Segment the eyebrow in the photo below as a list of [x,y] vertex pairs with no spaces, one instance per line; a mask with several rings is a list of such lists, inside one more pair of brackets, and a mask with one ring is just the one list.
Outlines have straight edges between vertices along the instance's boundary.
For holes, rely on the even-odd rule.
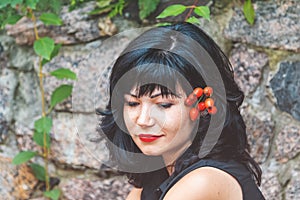
[[[159,94],[151,95],[150,98],[152,99],[162,95],[161,93],[157,93]],[[129,95],[133,97],[138,98],[137,95],[136,95],[129,93]]]

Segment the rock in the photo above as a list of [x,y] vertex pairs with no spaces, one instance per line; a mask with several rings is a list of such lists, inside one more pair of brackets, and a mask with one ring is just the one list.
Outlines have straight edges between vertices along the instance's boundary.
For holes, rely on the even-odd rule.
[[277,160],[281,162],[286,162],[291,159],[295,157],[300,151],[300,127],[292,124],[287,124],[287,125],[283,127],[283,128],[278,134],[275,141],[276,146],[276,150],[275,155]]
[[5,68],[4,69],[0,71],[0,78],[1,76],[0,83],[0,143],[3,143],[7,136],[10,124],[13,118],[13,107],[15,91],[17,86],[18,81],[17,81],[15,72],[9,69]]
[[0,191],[1,199],[29,199],[29,198],[33,192],[38,181],[34,176],[31,171],[31,170],[28,166],[24,164],[16,166],[11,163],[12,159],[11,158],[3,157],[0,156],[0,178]]
[[[41,21],[37,21],[37,26],[40,37],[48,36],[54,39],[56,43],[68,44],[72,44],[92,41],[99,38],[101,36],[115,34],[117,30],[114,26],[110,21],[105,21],[105,24],[101,23],[101,27],[99,31],[98,24],[98,19],[87,14],[96,8],[96,2],[89,2],[84,4],[84,7],[68,12],[68,6],[65,6],[62,8],[60,16],[63,22],[63,26],[47,26],[43,25]],[[33,30],[33,24],[30,19],[26,18],[22,18],[16,25],[6,25],[7,34],[16,38],[16,43],[22,45],[32,45],[35,39],[35,36]]]
[[15,94],[14,107],[14,120],[18,123],[20,123],[27,127],[32,128],[33,128],[33,124],[35,120],[39,118],[39,117],[42,113],[41,96],[39,88],[38,78],[36,74],[28,72],[27,73],[21,72],[18,75],[19,84]]
[[293,171],[292,174],[292,178],[287,187],[285,191],[285,199],[288,200],[293,200],[300,199],[300,171]]
[[271,114],[267,112],[261,111],[254,111],[249,109],[251,108],[246,108],[241,111],[241,113],[245,121],[248,140],[251,150],[251,154],[258,163],[263,163],[265,162],[270,151],[271,146],[271,142],[274,136],[274,132],[275,124],[271,117]]
[[261,80],[263,68],[267,65],[268,61],[268,56],[264,53],[258,52],[252,49],[246,47],[245,45],[237,44],[232,51],[230,56],[229,58],[234,70],[234,77],[237,83],[246,96],[255,91]]
[[108,199],[121,200],[125,199],[132,187],[125,179],[124,177],[115,177],[105,180],[92,180],[80,179],[76,178],[68,180],[60,185],[63,192],[64,198],[68,200],[76,200],[80,199],[91,200]]
[[263,171],[262,178],[261,190],[263,195],[264,195],[265,199],[270,200],[282,200],[282,187],[279,182],[278,180],[276,171],[272,169],[273,168],[269,166],[264,168],[267,169]]
[[277,106],[278,106],[280,110],[284,111],[290,114],[296,119],[300,121],[300,81],[299,83],[300,77],[300,61],[284,61],[279,64],[279,69],[277,73],[276,73],[270,81],[270,86],[272,90],[277,101]]
[[53,120],[53,128],[52,135],[53,141],[51,146],[52,154],[52,158],[57,162],[63,165],[75,168],[81,168],[88,167],[94,169],[100,169],[101,164],[104,160],[108,159],[108,151],[105,146],[99,135],[96,131],[98,121],[95,115],[72,114],[64,113],[59,113]]
[[239,42],[247,43],[258,46],[277,49],[291,50],[296,52],[300,52],[300,14],[300,5],[299,1],[286,1],[281,3],[271,2],[269,1],[267,2],[258,1],[254,4],[256,17],[254,25],[252,26],[246,22],[245,18],[241,9],[236,7],[234,10],[235,12],[230,21],[228,27],[224,30],[225,37],[231,40]]

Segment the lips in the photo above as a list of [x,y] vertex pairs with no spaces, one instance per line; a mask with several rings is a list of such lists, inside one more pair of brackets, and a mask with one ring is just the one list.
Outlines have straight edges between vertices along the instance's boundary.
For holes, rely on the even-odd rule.
[[138,136],[139,138],[142,142],[152,142],[160,138],[161,137],[163,136],[161,135],[157,135],[159,136],[148,134],[141,134]]

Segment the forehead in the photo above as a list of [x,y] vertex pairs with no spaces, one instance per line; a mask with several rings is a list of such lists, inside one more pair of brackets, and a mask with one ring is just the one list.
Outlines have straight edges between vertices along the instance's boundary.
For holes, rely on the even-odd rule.
[[154,84],[150,85],[151,84],[139,86],[135,85],[132,88],[129,93],[136,96],[151,96],[161,94],[161,96],[175,96],[180,97],[185,95],[185,93],[182,87],[179,83],[176,83],[175,87],[171,88],[164,86]]

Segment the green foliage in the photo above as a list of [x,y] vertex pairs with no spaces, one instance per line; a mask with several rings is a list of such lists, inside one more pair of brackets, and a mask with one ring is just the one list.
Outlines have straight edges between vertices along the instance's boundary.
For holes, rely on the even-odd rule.
[[177,4],[169,6],[165,9],[164,9],[162,13],[155,18],[159,18],[157,19],[161,18],[165,18],[171,16],[176,16],[184,12],[187,8],[186,6],[180,4]]
[[254,23],[255,17],[255,13],[251,0],[247,0],[244,2],[243,11],[244,15],[249,24],[253,25]]
[[46,180],[45,175],[46,172],[44,167],[40,165],[35,163],[32,163],[29,165],[33,172],[33,173],[37,179],[41,181],[45,181]]
[[46,25],[62,25],[62,21],[59,16],[55,15],[57,14],[49,13],[44,13],[40,16],[40,20]]
[[77,78],[76,74],[70,70],[66,68],[62,68],[58,69],[49,73],[53,76],[54,76],[59,79],[67,79],[76,80]]
[[50,60],[51,58],[52,51],[53,51],[55,46],[54,44],[54,40],[48,37],[44,37],[39,39],[34,42],[34,49],[35,53],[45,59]]
[[48,117],[41,117],[41,118],[35,121],[34,126],[34,127],[37,132],[44,133],[50,133],[52,126],[52,119]]
[[39,1],[40,0],[26,0],[26,3],[27,7],[31,8],[32,9],[36,9],[36,6]]
[[140,0],[138,1],[139,11],[139,15],[140,19],[144,19],[149,16],[152,12],[156,10],[157,7],[160,2],[160,0]]
[[187,22],[195,24],[199,24],[200,23],[198,18],[197,18],[193,16],[191,17],[190,17],[185,21]]
[[53,200],[58,200],[60,195],[61,191],[57,189],[55,189],[48,191],[44,192],[44,196],[52,199]]
[[199,6],[194,9],[194,13],[201,17],[203,17],[205,19],[209,20],[210,18],[210,11],[208,7],[206,6]]
[[[42,147],[46,147],[48,150],[50,147],[50,143],[51,141],[50,134],[45,132],[46,133],[39,132],[35,130],[34,132],[33,139],[36,143],[37,144]],[[44,141],[44,134],[46,137],[46,144]]]
[[24,163],[28,161],[32,158],[37,155],[37,153],[32,151],[25,151],[21,152],[15,156],[12,162],[13,164],[18,165]]
[[62,85],[58,87],[57,87],[52,94],[51,99],[51,107],[53,107],[57,104],[61,102],[67,98],[71,95],[73,86],[71,85]]

